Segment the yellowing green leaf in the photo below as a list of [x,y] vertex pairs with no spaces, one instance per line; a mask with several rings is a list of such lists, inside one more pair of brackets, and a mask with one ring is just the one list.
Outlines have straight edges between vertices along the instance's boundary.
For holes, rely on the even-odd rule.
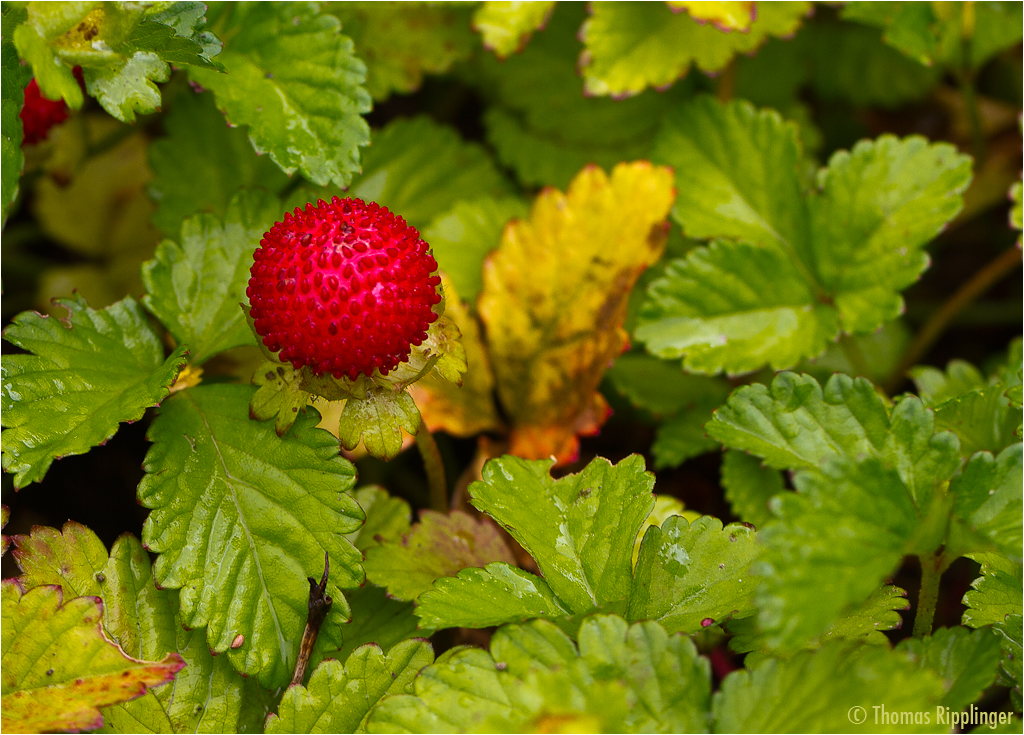
[[44,585],[60,585],[66,598],[99,595],[100,587],[95,575],[106,565],[107,553],[105,546],[91,530],[76,522],[68,521],[61,531],[48,527],[34,527],[31,534],[14,536],[13,541],[16,547],[13,554],[23,573],[19,581],[26,589]]
[[170,653],[160,662],[143,661],[131,658],[104,636],[101,626],[102,606],[96,597],[77,597],[62,605],[61,588],[43,585],[24,592],[16,580],[4,580],[2,595],[3,630],[2,728],[7,732],[77,731],[98,728],[104,720],[97,708],[130,700],[145,694],[147,689],[169,682],[185,664],[178,654]]
[[[686,74],[692,63],[707,72],[722,70],[735,54],[754,52],[770,35],[783,36],[796,31],[810,7],[809,2],[765,3],[757,5],[757,16],[745,33],[724,33],[711,25],[703,25],[688,13],[674,13],[668,5],[659,3],[601,2],[591,5],[591,17],[580,31],[587,47],[580,59],[587,92],[591,94],[625,96],[635,94],[647,87],[665,87]],[[724,5],[728,3],[692,3],[699,6]],[[709,18],[709,14],[698,11],[699,15]],[[713,14],[725,18],[720,11]]]
[[555,2],[526,2],[516,1],[508,2],[488,0],[473,15],[473,28],[481,33],[485,47],[494,51],[499,58],[504,58],[521,49],[533,32],[544,25],[554,6]]
[[754,2],[734,0],[715,1],[695,0],[667,0],[667,4],[673,9],[686,10],[694,20],[705,22],[712,22],[720,31],[748,31],[757,13]]
[[609,362],[622,352],[628,340],[622,326],[631,289],[640,273],[661,255],[667,233],[662,223],[674,196],[670,170],[641,162],[617,165],[610,177],[594,166],[583,169],[564,194],[549,188],[537,198],[529,220],[516,221],[506,228],[500,248],[485,263],[479,312],[487,330],[489,351],[502,404],[512,424],[511,453],[530,458],[556,457],[563,462],[577,454],[578,435],[595,432],[606,419],[607,407],[596,389]]

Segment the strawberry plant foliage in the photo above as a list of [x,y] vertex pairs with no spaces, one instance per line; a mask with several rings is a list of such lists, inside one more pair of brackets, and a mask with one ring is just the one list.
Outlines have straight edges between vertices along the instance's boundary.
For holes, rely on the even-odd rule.
[[1024,633],[1020,291],[1020,174],[1020,4],[1004,3],[377,3],[67,2],[3,2],[0,40],[4,344],[2,365],[4,609],[3,729],[122,732],[848,731],[859,706],[873,731],[948,730],[922,714],[973,712],[968,728],[1019,728]]

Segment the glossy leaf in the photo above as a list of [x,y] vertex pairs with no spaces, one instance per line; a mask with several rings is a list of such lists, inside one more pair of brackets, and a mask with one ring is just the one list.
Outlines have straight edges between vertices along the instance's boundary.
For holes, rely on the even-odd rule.
[[180,348],[165,360],[162,345],[136,302],[129,297],[105,309],[94,311],[79,296],[57,302],[69,312],[66,321],[25,311],[4,332],[5,339],[31,354],[5,356],[2,369],[3,379],[4,470],[15,473],[14,485],[21,487],[42,479],[53,460],[67,455],[83,453],[113,436],[122,421],[135,421],[165,397],[184,361],[185,348]]
[[669,637],[657,623],[628,624],[613,616],[594,616],[583,621],[578,647],[552,624],[544,621],[502,627],[492,638],[489,653],[476,648],[459,649],[423,670],[413,683],[413,694],[387,698],[371,713],[367,726],[369,732],[401,731],[412,732],[506,731],[510,729],[540,731],[567,724],[590,731],[641,732],[654,729],[675,732],[706,729],[706,713],[710,696],[710,674],[707,662],[699,657],[693,643],[681,636]]
[[455,5],[448,6],[417,2],[331,2],[325,9],[341,21],[344,33],[353,39],[356,54],[367,66],[366,88],[374,100],[384,100],[393,93],[406,94],[420,89],[426,74],[441,74],[469,56],[474,46],[474,39],[469,27],[469,10]]
[[745,617],[754,613],[753,596],[756,578],[749,569],[760,553],[753,530],[739,524],[731,524],[723,529],[721,520],[705,515],[692,522],[677,516],[665,521],[660,528],[652,527],[646,532],[635,569],[628,613],[629,620],[656,620],[668,631],[692,634],[731,617]]
[[636,334],[654,354],[664,358],[684,358],[687,371],[741,373],[769,365],[780,370],[821,353],[840,333],[870,332],[902,312],[900,291],[918,278],[928,261],[921,249],[959,211],[970,176],[970,161],[947,144],[930,144],[920,136],[898,140],[890,136],[858,143],[851,152],[837,152],[818,176],[818,191],[802,194],[801,161],[796,128],[771,112],[758,113],[744,101],[723,105],[705,96],[679,109],[662,128],[653,158],[674,166],[680,196],[672,213],[689,237],[726,238],[735,242],[715,242],[670,265],[664,278],[652,283]]
[[149,185],[149,194],[157,204],[152,221],[168,238],[178,241],[183,218],[205,211],[220,219],[224,218],[230,202],[241,187],[262,187],[278,193],[289,180],[269,156],[260,156],[253,150],[244,128],[227,126],[224,116],[217,110],[212,93],[196,94],[185,92],[174,98],[172,107],[162,122],[167,135],[154,141],[148,148],[149,161],[154,175]]
[[280,203],[276,196],[257,191],[239,193],[230,201],[223,221],[211,215],[200,215],[185,220],[182,226],[180,244],[166,239],[158,248],[154,258],[143,265],[143,278],[147,291],[143,304],[167,326],[178,342],[188,346],[191,364],[198,365],[229,348],[256,343],[241,306],[247,306],[246,286],[248,282],[254,246],[280,215]]
[[925,638],[909,638],[901,641],[896,650],[910,653],[918,662],[921,667],[933,670],[942,677],[946,691],[942,704],[955,712],[967,709],[995,679],[1000,657],[999,636],[986,629],[971,631],[965,628],[941,628]]
[[596,390],[609,361],[623,351],[627,338],[622,328],[630,289],[643,269],[658,258],[664,246],[663,220],[672,199],[669,171],[642,162],[617,166],[610,177],[595,167],[587,167],[574,180],[565,194],[548,188],[536,200],[529,220],[517,221],[505,229],[500,249],[486,260],[478,309],[488,334],[488,347],[502,404],[513,425],[510,453],[531,458],[554,456],[563,463],[578,452],[578,435],[595,432],[606,419],[607,406]]
[[168,651],[178,651],[186,665],[172,684],[149,692],[136,700],[104,709],[104,732],[122,733],[141,732],[252,732],[262,726],[267,702],[255,679],[246,680],[236,672],[227,658],[211,656],[203,630],[187,631],[181,626],[177,591],[157,589],[147,553],[138,540],[129,535],[123,535],[114,544],[102,575],[100,586],[104,605],[104,627],[126,652],[136,657],[156,658]]
[[[751,669],[734,672],[725,678],[713,701],[714,729],[718,732],[765,732],[786,731],[851,732],[850,713],[854,707],[865,707],[866,724],[871,730],[881,732],[932,732],[935,723],[897,721],[895,724],[873,719],[878,706],[888,712],[934,712],[944,693],[940,678],[930,670],[918,668],[908,657],[885,646],[858,645],[845,641],[834,641],[817,651],[800,653],[789,659],[767,659]],[[807,704],[794,708],[796,702]]]
[[483,148],[477,144],[463,141],[455,130],[422,116],[409,119],[398,118],[372,136],[372,145],[363,155],[361,174],[353,180],[348,195],[379,203],[405,218],[413,227],[424,228],[436,217],[452,208],[458,201],[487,195],[498,196],[508,192],[508,185]]
[[508,531],[535,559],[548,585],[573,613],[585,612],[594,606],[627,598],[631,583],[631,551],[639,528],[654,506],[653,476],[644,471],[642,458],[634,455],[613,466],[602,458],[595,459],[582,472],[553,480],[548,473],[553,461],[527,461],[511,456],[489,461],[483,468],[482,481],[470,484],[469,491],[474,506],[488,514]]
[[[308,585],[305,578],[322,573],[325,552],[330,556],[331,570],[328,592],[335,601],[324,628],[340,625],[349,615],[340,588],[358,586],[363,579],[358,552],[340,535],[357,529],[364,515],[345,491],[355,483],[352,464],[337,456],[338,444],[329,433],[314,428],[318,418],[303,413],[285,439],[277,436],[269,426],[248,419],[249,386],[223,385],[198,386],[176,394],[164,404],[148,435],[154,444],[143,465],[148,473],[139,487],[139,501],[153,510],[143,528],[143,540],[149,550],[160,553],[154,574],[162,587],[181,589],[181,618],[189,628],[205,628],[211,650],[225,652],[237,670],[255,677],[266,687],[282,685],[291,674],[307,611]],[[245,644],[233,649],[232,645],[241,634]]]
[[161,661],[147,661],[131,658],[104,636],[101,627],[102,605],[96,597],[77,597],[63,604],[60,587],[44,586],[24,591],[15,580],[3,580],[3,727],[5,731],[41,732],[45,731],[93,729],[101,725],[103,720],[98,708],[139,697],[149,688],[167,684],[185,664],[176,653],[169,654]]
[[[832,460],[818,470],[804,470],[794,477],[797,493],[784,493],[773,500],[773,509],[781,521],[766,525],[758,534],[766,549],[755,571],[761,578],[756,601],[759,609],[759,626],[766,634],[766,645],[772,649],[795,650],[826,631],[829,626],[861,604],[895,571],[906,554],[934,552],[941,543],[943,528],[935,529],[928,523],[941,505],[926,504],[919,509],[901,475],[875,458],[860,461]],[[843,545],[835,542],[837,537],[843,538]]]
[[954,498],[952,512],[965,523],[963,546],[952,544],[959,552],[997,550],[1016,562],[1021,562],[1024,543],[1022,488],[1024,481],[1022,466],[1022,445],[1018,442],[1007,448],[996,457],[986,451],[975,454],[965,465],[962,472],[950,483],[950,491]]
[[221,19],[229,43],[218,57],[228,74],[202,69],[191,69],[189,77],[214,93],[217,105],[233,125],[249,125],[249,137],[257,152],[266,153],[289,175],[297,171],[315,184],[346,186],[359,167],[359,148],[369,143],[369,127],[361,116],[370,110],[370,96],[362,86],[366,72],[364,64],[354,56],[351,40],[341,34],[339,20],[305,4],[291,6],[260,3],[232,6]]
[[1001,622],[1009,616],[1024,614],[1024,586],[1022,586],[1022,564],[1010,561],[1001,554],[991,553],[976,553],[969,556],[981,564],[981,576],[974,580],[972,587],[964,596],[963,603],[967,606],[962,619],[964,625],[976,628]]
[[665,87],[686,74],[692,64],[706,72],[720,71],[737,53],[748,53],[757,49],[769,35],[784,36],[796,32],[809,8],[807,3],[766,4],[758,7],[757,16],[745,33],[724,33],[711,25],[703,25],[688,13],[674,12],[667,4],[651,3],[643,5],[623,2],[608,2],[592,6],[591,16],[581,30],[586,49],[580,60],[588,94],[625,96],[638,93],[647,87]]
[[418,627],[419,620],[414,613],[413,603],[388,598],[385,589],[368,584],[356,590],[346,591],[346,597],[351,609],[352,619],[339,630],[343,643],[335,651],[324,645],[320,656],[344,660],[357,648],[368,643],[376,644],[385,653],[400,642],[413,637],[426,637],[433,631],[427,626]]
[[781,473],[774,469],[763,465],[758,458],[730,449],[724,454],[721,471],[721,481],[726,499],[728,500],[735,516],[760,528],[770,521],[773,517],[768,505],[772,498],[785,490]]
[[554,6],[555,2],[507,2],[488,0],[476,10],[473,17],[473,28],[481,33],[484,46],[493,51],[500,58],[504,58],[522,49],[533,32],[544,25]]
[[321,733],[362,732],[367,715],[383,696],[405,693],[420,670],[434,661],[433,651],[429,643],[422,639],[413,639],[397,645],[385,656],[379,647],[369,644],[356,649],[343,664],[336,660],[323,661],[313,673],[307,686],[296,685],[288,688],[276,713],[268,717],[266,733]]
[[490,563],[499,561],[514,564],[515,558],[494,524],[485,519],[476,519],[460,511],[453,511],[448,515],[425,509],[420,515],[420,522],[413,525],[411,531],[398,540],[368,548],[365,553],[364,567],[369,581],[388,590],[390,596],[402,600],[414,600],[433,585],[435,579],[454,576],[461,570],[470,567],[482,567]]

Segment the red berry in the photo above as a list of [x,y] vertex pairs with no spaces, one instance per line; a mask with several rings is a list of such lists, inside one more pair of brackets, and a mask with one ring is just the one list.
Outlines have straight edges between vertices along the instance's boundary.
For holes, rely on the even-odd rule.
[[412,347],[426,340],[428,326],[438,318],[432,307],[439,302],[437,264],[416,229],[384,207],[358,199],[334,197],[330,204],[323,201],[288,214],[265,234],[255,254],[247,291],[256,332],[271,351],[280,351],[280,359],[300,368],[307,366],[316,374],[329,373],[338,378],[372,374],[376,369],[384,376],[408,358]]
[[23,145],[37,143],[45,140],[51,127],[65,120],[68,116],[68,108],[63,100],[52,101],[42,96],[37,83],[34,77],[29,83],[24,92],[24,104],[20,114],[24,130]]

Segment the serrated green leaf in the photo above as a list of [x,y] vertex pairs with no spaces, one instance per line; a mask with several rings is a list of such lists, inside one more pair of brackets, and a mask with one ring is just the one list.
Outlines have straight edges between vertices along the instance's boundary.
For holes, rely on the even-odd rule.
[[321,656],[344,660],[358,647],[367,643],[374,643],[386,653],[400,642],[413,637],[426,637],[433,632],[428,626],[419,627],[412,603],[395,600],[387,596],[385,589],[368,584],[345,593],[350,606],[352,619],[339,630],[343,643],[336,651],[324,646]]
[[[832,639],[855,639],[867,643],[888,646],[890,641],[882,631],[893,630],[901,627],[903,619],[898,611],[910,609],[906,596],[906,591],[893,585],[883,585],[870,596],[866,602],[831,624],[821,636],[809,642],[807,648],[814,649]],[[729,649],[736,652],[752,652],[744,661],[745,667],[750,668],[763,659],[772,656],[765,644],[764,635],[758,630],[755,616],[731,621],[725,627],[733,636],[729,642]]]
[[101,3],[92,1],[79,2],[66,2],[59,5],[40,3],[26,5],[27,19],[16,27],[12,35],[19,56],[28,63],[43,95],[49,99],[62,99],[73,109],[80,109],[84,100],[84,95],[72,71],[73,63],[69,63],[55,55],[51,42],[69,31]]
[[473,28],[481,34],[484,46],[493,51],[500,58],[504,58],[522,49],[534,31],[544,26],[555,4],[554,2],[502,2],[491,0],[482,4],[475,12],[473,18]]
[[974,580],[971,590],[966,593],[962,601],[967,607],[963,615],[962,621],[964,625],[976,628],[1001,622],[1009,615],[1021,615],[1024,610],[1024,586],[1022,586],[1022,565],[1006,559],[1002,554],[990,553],[977,553],[967,555],[981,564],[981,576]]
[[107,549],[93,531],[78,523],[69,520],[61,530],[39,526],[33,527],[31,535],[18,535],[11,538],[16,548],[12,553],[21,570],[20,583],[27,589],[45,585],[57,585],[62,587],[63,593],[68,599],[84,596],[95,596],[100,594],[100,581],[97,577],[107,563]]
[[614,364],[606,373],[606,377],[618,391],[628,398],[633,405],[646,410],[657,416],[668,416],[695,408],[706,400],[719,406],[728,396],[730,389],[729,383],[722,379],[682,373],[679,365],[641,353],[628,353],[617,358]]
[[455,576],[460,570],[471,567],[482,567],[492,562],[515,563],[515,558],[496,527],[485,518],[476,519],[460,511],[452,511],[448,516],[428,509],[420,512],[420,520],[400,541],[388,542],[366,549],[364,567],[368,580],[376,585],[387,588],[390,595],[400,600],[414,600],[430,588],[438,578]]
[[963,360],[953,360],[948,363],[945,371],[929,366],[917,366],[908,371],[916,386],[919,394],[926,405],[935,406],[954,398],[960,397],[974,390],[983,388],[986,384],[985,378],[979,370],[970,363]]
[[366,449],[372,456],[386,460],[392,459],[401,451],[403,444],[403,430],[413,437],[420,428],[420,414],[410,394],[405,390],[395,391],[388,387],[373,387],[368,389],[364,398],[347,398],[340,420],[338,436],[344,448],[353,449],[362,441]]
[[181,245],[167,239],[158,246],[154,258],[143,265],[142,274],[147,293],[142,299],[146,308],[163,322],[179,343],[188,345],[191,364],[198,365],[225,350],[242,345],[253,345],[255,341],[240,304],[248,306],[246,291],[254,246],[281,213],[280,202],[274,194],[258,191],[238,193],[228,205],[223,221],[212,215],[198,215],[185,220],[181,230]]
[[499,246],[503,229],[510,219],[526,217],[529,211],[526,203],[516,197],[498,198],[489,197],[467,201],[459,201],[449,210],[435,217],[423,231],[422,237],[429,244],[441,270],[450,278],[458,296],[471,304],[475,303],[482,286],[481,272],[485,256]]
[[274,428],[278,436],[285,435],[308,402],[310,395],[305,389],[302,372],[294,369],[291,365],[269,360],[262,362],[253,375],[252,382],[258,387],[250,402],[250,417],[257,420],[264,421],[275,418]]
[[771,498],[785,491],[781,473],[773,468],[764,466],[757,458],[739,451],[731,450],[724,453],[721,471],[721,484],[735,516],[760,528],[774,518],[768,506]]
[[249,126],[249,137],[257,152],[265,152],[289,175],[296,171],[318,185],[347,186],[359,166],[359,148],[369,143],[369,127],[361,116],[370,110],[370,96],[363,87],[366,66],[354,56],[351,41],[341,34],[338,19],[320,12],[314,4],[255,3],[231,6],[224,24],[224,36],[231,38],[218,58],[228,73],[224,75],[205,69],[190,69],[190,78],[214,92],[217,104],[232,124]]
[[1024,530],[1022,526],[1022,486],[1024,482],[1024,469],[1022,465],[1022,445],[1018,442],[1007,448],[996,457],[986,451],[975,454],[965,465],[961,474],[954,478],[950,485],[953,502],[952,513],[965,525],[963,541],[950,541],[951,551],[985,551],[987,546],[1004,554],[1010,561],[1022,562],[1021,550],[1024,545]]
[[579,639],[579,652],[567,636],[546,620],[502,627],[491,640],[490,653],[475,648],[456,650],[423,670],[413,683],[414,694],[387,698],[371,713],[366,728],[371,732],[446,732],[527,730],[538,731],[569,725],[589,731],[637,732],[653,731],[686,732],[707,730],[706,716],[710,695],[710,666],[698,656],[695,645],[683,636],[668,636],[658,624],[651,622],[630,626],[615,616],[593,616],[584,620]]
[[[721,732],[850,732],[856,707],[864,708],[865,728],[878,732],[932,732],[935,723],[925,723],[923,715],[926,711],[934,712],[944,693],[941,681],[932,671],[919,668],[905,655],[882,646],[852,644],[847,641],[834,641],[817,651],[800,653],[787,660],[767,659],[749,670],[737,671],[726,677],[713,700],[714,730]],[[897,719],[895,723],[882,721],[880,711],[921,713],[921,723]]]
[[5,6],[3,11],[4,37],[0,43],[0,77],[2,81],[0,96],[0,125],[2,131],[0,138],[0,152],[2,192],[0,196],[0,213],[5,223],[9,208],[18,196],[20,178],[24,163],[24,157],[22,152],[23,126],[19,115],[24,101],[24,90],[31,78],[28,68],[21,65],[15,45],[10,39],[10,26],[16,23],[15,12]]
[[489,461],[483,468],[482,481],[471,484],[469,490],[473,505],[495,519],[533,556],[548,585],[573,613],[585,612],[594,606],[625,599],[630,592],[632,547],[639,528],[654,506],[653,477],[644,471],[643,458],[633,455],[614,466],[601,457],[593,461],[579,473],[553,480],[549,474],[552,460],[528,461],[509,456]]
[[181,657],[172,652],[159,662],[133,659],[105,637],[101,628],[102,606],[96,597],[77,597],[62,605],[61,588],[47,585],[23,592],[16,580],[3,580],[3,635],[4,669],[2,693],[3,729],[7,731],[38,732],[58,730],[72,731],[98,728],[104,720],[97,708],[139,697],[148,688],[168,683],[185,664]]
[[965,628],[943,628],[924,638],[909,638],[900,642],[896,648],[897,652],[906,652],[916,659],[921,668],[933,670],[942,678],[946,692],[941,704],[955,712],[959,712],[975,701],[994,682],[1000,655],[999,637],[986,629],[971,631]]
[[935,418],[916,397],[904,397],[890,412],[870,381],[836,373],[822,388],[812,377],[788,372],[778,374],[769,386],[755,384],[737,389],[706,427],[708,434],[732,449],[741,449],[764,458],[767,466],[779,469],[813,468],[832,457],[880,457],[893,464],[919,504],[925,504],[933,483],[946,481],[960,467],[957,439],[947,432],[935,433]]
[[[161,4],[148,8],[144,11],[148,19],[171,27],[179,37],[192,41],[202,48],[202,57],[209,61],[222,50],[224,44],[213,34],[205,29],[207,7],[204,3],[190,0],[180,0],[166,4]],[[216,61],[213,65],[219,67]]]
[[381,698],[391,694],[404,693],[420,670],[434,661],[433,651],[427,640],[415,639],[398,644],[385,656],[379,647],[369,644],[356,649],[343,664],[336,660],[323,661],[313,673],[307,686],[295,685],[286,691],[277,712],[269,717],[266,726],[266,733],[315,733],[364,732],[365,718]]
[[867,600],[898,567],[905,554],[933,552],[942,541],[942,530],[928,535],[930,514],[943,512],[927,505],[919,510],[898,472],[872,457],[858,462],[842,459],[826,461],[820,470],[803,470],[794,477],[797,493],[784,493],[773,500],[773,510],[780,520],[764,527],[758,535],[766,548],[754,572],[761,578],[756,600],[760,611],[758,621],[770,649],[795,650],[826,631],[831,624]]
[[3,470],[15,473],[15,485],[20,487],[42,479],[53,460],[69,455],[80,454],[112,437],[121,422],[139,420],[147,408],[156,405],[165,397],[185,359],[186,348],[181,347],[165,360],[160,340],[148,323],[139,305],[130,297],[96,312],[78,296],[56,302],[70,313],[65,321],[28,311],[16,317],[4,331],[5,340],[34,354],[6,356],[3,361],[3,424],[8,430],[4,432]]
[[354,491],[352,495],[366,514],[366,521],[358,531],[348,534],[347,538],[358,549],[365,552],[368,548],[388,541],[397,542],[411,529],[411,509],[407,501],[401,498],[390,496],[385,489],[379,486],[365,486]]
[[[278,437],[269,426],[247,418],[252,387],[222,384],[196,387],[177,393],[163,405],[148,434],[154,443],[145,460],[146,475],[138,490],[139,502],[153,510],[143,528],[143,539],[149,549],[160,554],[154,572],[162,587],[181,589],[182,623],[192,628],[205,627],[210,649],[225,653],[237,670],[256,677],[268,689],[289,681],[307,613],[308,591],[307,577],[321,574],[325,551],[330,555],[331,570],[328,593],[335,600],[324,629],[340,625],[349,615],[340,588],[358,586],[363,580],[358,551],[341,535],[358,529],[364,514],[345,491],[354,485],[353,465],[338,455],[338,444],[331,434],[315,428],[318,418],[306,411],[285,438]],[[241,647],[231,647],[240,634],[245,639]]]
[[665,124],[655,147],[654,159],[674,166],[679,194],[673,214],[689,236],[729,238],[738,242],[716,242],[671,265],[665,277],[651,285],[636,334],[654,354],[669,358],[685,357],[688,371],[734,373],[754,370],[767,363],[778,370],[822,353],[839,332],[869,332],[900,314],[903,303],[898,291],[916,280],[928,262],[921,249],[962,207],[961,193],[970,181],[970,160],[947,144],[930,144],[920,136],[899,140],[889,136],[858,143],[850,153],[838,152],[818,177],[819,190],[806,197],[801,193],[801,160],[795,126],[785,124],[775,112],[758,113],[746,102],[722,104],[704,96],[680,108]]
[[255,679],[245,679],[236,673],[227,657],[214,658],[208,648],[203,630],[187,631],[181,626],[177,591],[157,589],[147,553],[138,540],[129,535],[124,535],[115,542],[104,570],[100,593],[104,601],[104,624],[107,631],[127,653],[136,657],[156,658],[168,651],[178,651],[187,665],[171,685],[147,693],[139,699],[103,710],[105,723],[102,732],[123,733],[146,732],[257,732],[262,727],[267,705],[266,698]]
[[482,568],[465,568],[455,575],[437,579],[431,588],[419,596],[416,614],[424,626],[437,629],[452,627],[482,628],[536,618],[552,619],[569,618],[571,614],[543,579],[504,562],[494,562]]
[[326,10],[341,20],[344,33],[353,39],[356,55],[367,64],[366,88],[375,100],[384,100],[394,92],[405,94],[416,91],[422,85],[425,74],[440,74],[448,71],[451,66],[469,56],[474,46],[474,38],[469,28],[469,9],[455,4],[441,5],[432,3],[392,2],[333,2],[326,5]]
[[374,133],[371,146],[363,155],[362,172],[352,183],[347,195],[379,203],[405,218],[413,227],[424,228],[437,216],[447,211],[459,200],[477,198],[484,195],[498,196],[508,193],[509,187],[483,148],[477,144],[463,141],[453,129],[421,116],[412,119],[398,118],[383,129]]
[[749,53],[758,48],[769,35],[784,36],[796,32],[810,7],[808,3],[768,4],[759,8],[755,19],[745,33],[723,33],[711,25],[703,25],[684,12],[675,12],[663,3],[638,4],[622,2],[607,2],[592,6],[591,15],[580,32],[586,46],[580,62],[588,94],[624,96],[637,93],[648,87],[665,87],[686,74],[692,63],[705,72],[720,71],[737,53]]
[[753,530],[740,524],[731,524],[723,529],[721,520],[705,515],[690,523],[678,516],[668,519],[661,526],[648,529],[641,546],[633,581],[628,614],[630,620],[650,619],[660,622],[667,631],[692,634],[730,617],[746,617],[754,612],[752,601],[756,579],[749,568],[760,554]]
[[207,211],[222,220],[237,190],[243,187],[261,187],[277,193],[287,184],[287,177],[268,156],[258,156],[249,142],[244,129],[228,126],[222,114],[217,110],[212,93],[182,93],[175,98],[168,114],[162,118],[167,135],[149,145],[148,154],[154,177],[149,186],[149,194],[158,205],[152,221],[168,237],[178,240],[184,217]]
[[980,451],[998,452],[1020,441],[1015,431],[1022,421],[1022,410],[1018,407],[1013,407],[1007,394],[1007,385],[1002,382],[996,382],[985,387],[948,400],[935,406],[936,427],[950,430],[959,437],[963,456],[968,457]]

